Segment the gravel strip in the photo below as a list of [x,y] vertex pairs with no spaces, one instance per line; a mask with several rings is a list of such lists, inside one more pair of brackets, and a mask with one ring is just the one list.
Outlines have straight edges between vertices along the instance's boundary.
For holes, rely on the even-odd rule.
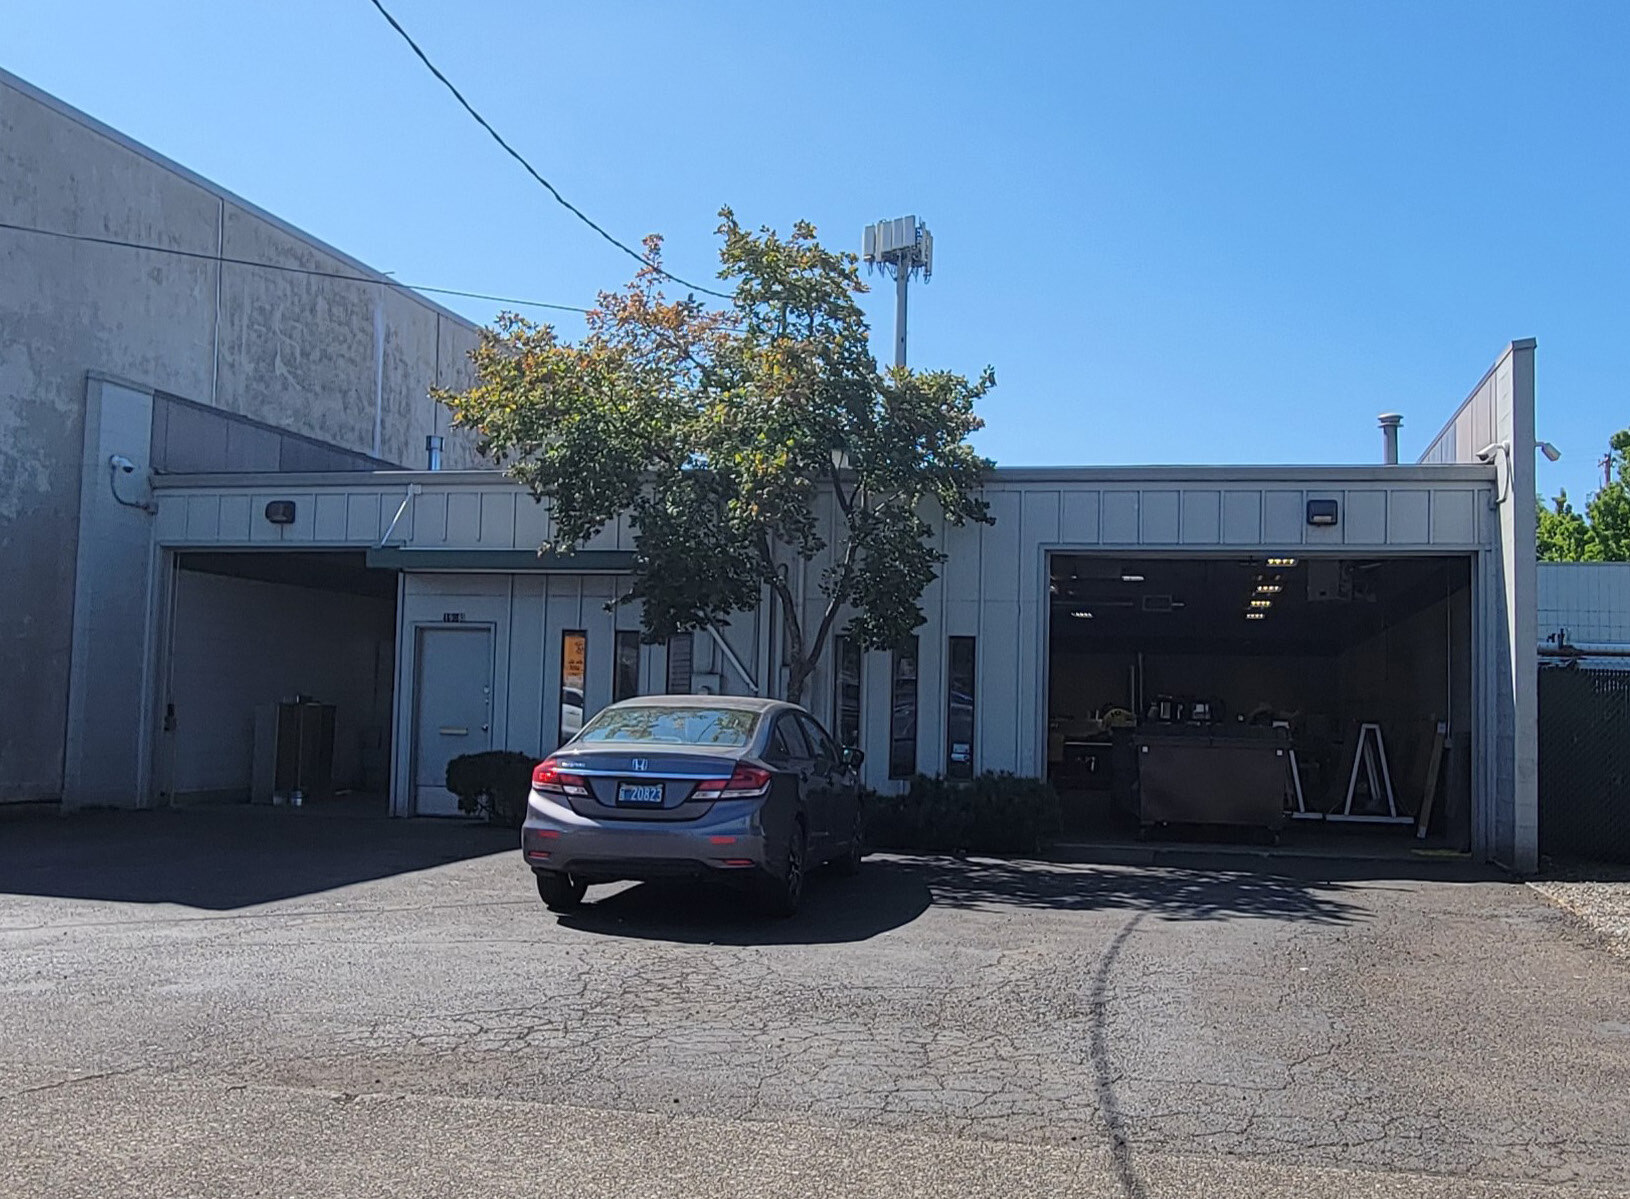
[[1630,958],[1630,867],[1605,865],[1578,864],[1558,867],[1549,872],[1551,877],[1529,883],[1535,890],[1574,915],[1592,929],[1606,936],[1615,951]]

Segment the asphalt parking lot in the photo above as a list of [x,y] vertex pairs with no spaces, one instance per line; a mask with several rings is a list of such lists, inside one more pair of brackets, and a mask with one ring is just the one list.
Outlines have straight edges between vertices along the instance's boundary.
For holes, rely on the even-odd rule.
[[872,858],[858,879],[819,878],[797,919],[766,923],[727,897],[649,886],[595,889],[582,912],[558,919],[542,909],[506,832],[446,824],[382,821],[280,810],[9,816],[0,827],[0,1194],[33,1196],[686,1195],[1622,1195],[1630,1193],[1630,964],[1529,888],[1507,882],[1386,868],[1283,863],[1276,874],[1210,869]]

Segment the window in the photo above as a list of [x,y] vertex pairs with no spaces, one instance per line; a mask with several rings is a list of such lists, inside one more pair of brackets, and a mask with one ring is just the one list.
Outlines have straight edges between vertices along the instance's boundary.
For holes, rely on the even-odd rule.
[[974,637],[952,637],[948,639],[946,776],[952,778],[972,778],[974,771],[975,693],[976,643]]
[[638,696],[640,692],[640,668],[641,640],[639,631],[621,630],[615,633],[612,695],[613,703]]
[[917,772],[918,638],[910,637],[893,655],[891,682],[891,697],[889,775],[891,779],[909,778]]
[[671,703],[652,703],[604,709],[585,726],[578,739],[580,746],[614,743],[632,743],[742,748],[751,743],[761,714],[751,709],[679,706]]
[[692,673],[693,667],[693,634],[685,633],[670,637],[667,642],[666,694],[690,694],[693,689]]
[[767,754],[775,764],[782,765],[797,761],[809,761],[813,756],[796,719],[791,715],[784,715],[778,719],[770,737]]
[[840,744],[847,747],[859,746],[861,738],[862,652],[859,642],[848,636],[839,636],[836,640],[834,653],[835,665],[835,684],[833,726]]
[[559,715],[558,742],[563,744],[582,730],[585,712],[586,665],[586,632],[579,630],[567,630],[562,635],[561,676],[559,695]]
[[823,773],[830,772],[839,765],[839,755],[830,738],[814,719],[805,715],[798,715],[798,721],[806,736],[811,748],[811,756],[816,763],[817,770]]

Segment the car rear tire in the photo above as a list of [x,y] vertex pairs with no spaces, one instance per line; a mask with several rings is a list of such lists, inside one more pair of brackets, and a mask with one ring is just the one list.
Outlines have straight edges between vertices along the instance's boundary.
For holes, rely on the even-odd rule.
[[539,895],[548,909],[555,912],[568,912],[578,909],[588,888],[586,883],[567,874],[556,872],[537,872],[536,879]]
[[807,873],[807,835],[803,823],[798,823],[790,838],[782,873],[766,881],[764,896],[766,909],[773,915],[785,918],[796,914],[800,906]]
[[860,872],[864,851],[864,817],[858,805],[849,842],[844,854],[833,861],[832,866],[836,873],[845,876],[852,876]]

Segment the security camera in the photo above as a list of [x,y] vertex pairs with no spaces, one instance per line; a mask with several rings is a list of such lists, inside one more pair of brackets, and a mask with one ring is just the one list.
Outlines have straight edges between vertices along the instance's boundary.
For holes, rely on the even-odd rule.
[[1536,446],[1545,456],[1548,460],[1554,463],[1559,460],[1562,455],[1560,450],[1551,443],[1547,441],[1538,441]]
[[115,454],[109,458],[109,466],[123,473],[130,474],[135,472],[136,466],[132,460],[123,455]]

